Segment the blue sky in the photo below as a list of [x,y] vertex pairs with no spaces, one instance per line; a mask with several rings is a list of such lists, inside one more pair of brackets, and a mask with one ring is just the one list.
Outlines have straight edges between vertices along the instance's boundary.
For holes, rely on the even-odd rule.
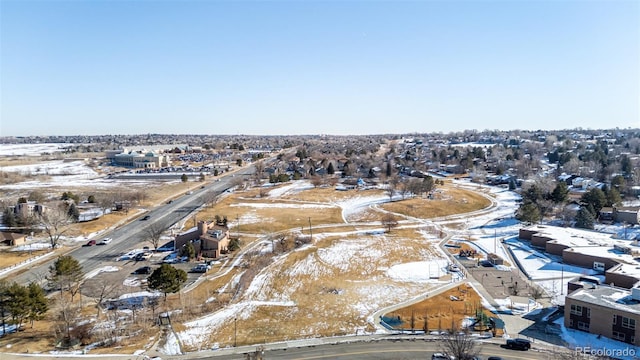
[[400,2],[383,1],[267,2],[243,1],[32,1],[0,0],[0,136],[98,134],[183,133],[226,134],[365,134],[454,131],[468,129],[540,129],[640,127],[640,1],[422,1]]

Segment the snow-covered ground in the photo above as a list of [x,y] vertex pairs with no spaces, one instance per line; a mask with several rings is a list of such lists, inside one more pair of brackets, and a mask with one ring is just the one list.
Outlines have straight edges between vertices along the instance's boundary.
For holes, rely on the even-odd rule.
[[40,144],[0,144],[0,156],[39,156],[43,154],[49,154],[66,151],[64,149],[72,144],[56,143],[42,143]]
[[593,355],[587,358],[596,358],[597,355],[604,359],[607,355],[611,358],[628,360],[637,359],[640,354],[640,347],[611,339],[594,334],[572,329],[567,329],[564,325],[564,318],[560,318],[554,322],[561,327],[561,338],[568,344],[568,348],[585,355]]

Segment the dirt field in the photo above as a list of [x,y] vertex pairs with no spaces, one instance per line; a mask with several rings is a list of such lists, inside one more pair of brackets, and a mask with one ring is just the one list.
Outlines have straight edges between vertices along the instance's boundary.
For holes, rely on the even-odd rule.
[[[426,326],[429,331],[458,331],[463,320],[468,317],[474,317],[478,312],[482,312],[486,316],[491,317],[495,315],[482,307],[480,297],[474,289],[466,283],[433,297],[428,297],[424,300],[420,302],[404,308],[385,314],[384,317],[395,329],[402,330],[420,330],[424,331]],[[411,326],[412,316],[414,327]],[[487,330],[488,329],[479,327],[479,329]],[[499,331],[497,335],[503,335]]]

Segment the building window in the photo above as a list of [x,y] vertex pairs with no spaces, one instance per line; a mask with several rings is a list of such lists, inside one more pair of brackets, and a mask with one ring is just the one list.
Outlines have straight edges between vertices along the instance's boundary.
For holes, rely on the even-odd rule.
[[580,330],[589,332],[589,323],[581,322],[583,321],[578,321],[577,326],[578,324],[577,328]]
[[574,324],[573,319],[570,318],[569,321],[569,327],[572,328],[574,327]]
[[630,338],[630,343],[634,344],[635,342],[635,335],[631,335]]
[[613,315],[613,325],[616,325],[617,323],[617,315]]
[[614,331],[612,333],[612,338],[616,340],[623,341],[625,341],[625,334],[620,332]]
[[590,308],[585,308],[586,310],[586,317],[589,318],[590,318]]
[[635,330],[635,319],[631,319],[626,317],[622,317],[622,327],[630,329]]
[[582,306],[578,305],[574,305],[572,304],[570,308],[570,313],[574,315],[577,315],[582,316]]

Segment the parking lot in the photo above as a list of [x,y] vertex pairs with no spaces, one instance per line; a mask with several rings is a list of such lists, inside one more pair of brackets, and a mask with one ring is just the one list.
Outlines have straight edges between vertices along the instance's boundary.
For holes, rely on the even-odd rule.
[[[152,253],[151,259],[138,261],[131,259],[117,261],[114,259],[113,263],[103,271],[92,277],[86,280],[83,290],[83,295],[97,298],[106,286],[115,288],[114,293],[108,296],[111,298],[117,298],[121,294],[139,291],[148,291],[145,281],[149,274],[131,274],[136,270],[145,266],[149,266],[153,270],[159,267],[162,263],[164,257],[171,253],[169,252]],[[194,282],[205,273],[189,272],[198,262],[180,262],[171,264],[171,265],[188,273],[186,285]]]

